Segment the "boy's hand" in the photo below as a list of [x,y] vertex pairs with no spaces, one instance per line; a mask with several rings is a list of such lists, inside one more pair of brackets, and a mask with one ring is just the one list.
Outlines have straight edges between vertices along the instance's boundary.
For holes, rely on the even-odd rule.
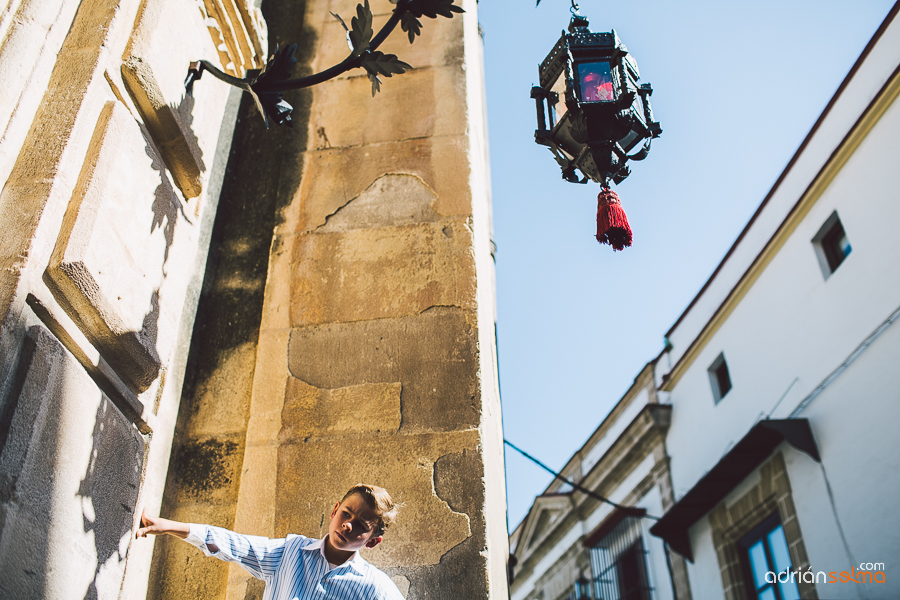
[[151,535],[157,535],[170,534],[180,538],[184,539],[189,535],[190,531],[189,525],[181,522],[155,517],[148,516],[143,508],[140,521],[140,526],[135,532],[135,538],[142,538]]

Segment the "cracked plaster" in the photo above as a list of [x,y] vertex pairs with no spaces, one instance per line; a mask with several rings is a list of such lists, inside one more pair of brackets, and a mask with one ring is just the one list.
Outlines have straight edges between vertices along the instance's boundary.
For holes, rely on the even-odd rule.
[[401,382],[402,421],[401,431],[450,431],[478,427],[480,420],[481,408],[479,383],[477,371],[478,357],[475,329],[467,322],[465,311],[454,307],[435,307],[416,315],[398,318],[332,324],[292,329],[288,346],[288,368],[292,376],[318,388],[337,388],[364,383]]

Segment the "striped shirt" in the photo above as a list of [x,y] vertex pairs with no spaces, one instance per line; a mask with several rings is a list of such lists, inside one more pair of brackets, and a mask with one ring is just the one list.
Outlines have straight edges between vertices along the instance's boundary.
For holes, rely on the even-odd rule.
[[[190,533],[185,540],[203,551],[206,555],[237,563],[255,577],[264,580],[266,584],[263,600],[403,600],[403,596],[388,576],[362,558],[357,552],[341,566],[330,565],[323,554],[323,541],[299,535],[288,535],[284,540],[238,534],[222,528],[206,525],[190,524]],[[210,552],[209,545],[218,546],[218,552]]]

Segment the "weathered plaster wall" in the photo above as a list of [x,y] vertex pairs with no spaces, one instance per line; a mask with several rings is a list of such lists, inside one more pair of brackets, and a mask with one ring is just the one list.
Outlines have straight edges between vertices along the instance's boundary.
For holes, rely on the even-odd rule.
[[[273,240],[236,526],[272,536],[295,532],[318,536],[325,532],[327,512],[344,490],[360,480],[384,486],[406,503],[397,526],[367,558],[388,570],[412,598],[505,598],[503,567],[505,536],[488,540],[489,527],[504,524],[504,499],[488,496],[485,473],[501,462],[493,342],[493,266],[489,260],[489,214],[481,112],[470,105],[473,86],[480,98],[481,79],[472,80],[468,66],[478,74],[480,56],[468,47],[481,41],[465,37],[477,28],[475,3],[466,3],[467,16],[426,22],[423,36],[410,46],[404,36],[394,35],[383,48],[416,66],[414,71],[385,81],[382,93],[372,99],[368,79],[356,72],[312,89],[308,151],[302,156],[303,178],[282,215]],[[322,3],[309,3],[306,19],[321,32],[321,49],[312,62],[315,71],[343,56],[343,34]],[[245,575],[233,569],[229,597],[243,597]],[[326,8],[348,15],[355,3],[341,1]],[[392,6],[385,2],[372,6],[383,22]]]
[[[191,381],[185,392],[167,491],[166,512],[178,519],[216,523],[259,536],[324,535],[331,506],[352,485],[362,480],[383,486],[406,505],[382,545],[365,557],[390,573],[408,598],[505,598],[506,531],[499,401],[496,379],[493,271],[481,52],[475,2],[466,2],[466,15],[424,21],[423,34],[412,46],[399,30],[381,47],[417,68],[383,81],[382,92],[372,99],[369,81],[360,70],[285,98],[295,107],[294,127],[265,130],[251,103],[243,102],[214,237],[219,252],[210,262],[206,293],[195,333]],[[308,1],[305,9],[294,3],[269,0],[262,6],[273,44],[301,42],[295,75],[317,71],[341,60],[347,53],[343,30],[328,11],[352,17],[356,2]],[[261,598],[263,586],[239,568],[204,559],[198,551],[175,540],[160,540],[155,561],[153,597]],[[374,1],[375,30],[388,18],[392,3]]]
[[[277,224],[278,210],[290,201],[302,173],[298,160],[307,146],[305,127],[266,129],[251,98],[242,98],[218,209],[195,327],[161,514],[180,520],[234,527],[234,522],[257,357],[259,332],[273,229]],[[148,598],[223,597],[229,571],[223,562],[206,559],[199,551],[175,538],[157,539]],[[295,75],[309,71],[306,47],[317,38],[305,25],[304,12],[295,5],[269,5],[263,6],[273,44],[293,40],[302,40]],[[294,109],[293,118],[299,125],[308,121],[308,91],[285,94]],[[203,80],[196,86],[219,83]]]

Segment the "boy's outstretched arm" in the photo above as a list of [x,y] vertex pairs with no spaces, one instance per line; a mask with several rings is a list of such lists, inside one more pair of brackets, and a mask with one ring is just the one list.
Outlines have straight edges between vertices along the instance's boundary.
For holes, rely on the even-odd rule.
[[140,520],[140,526],[135,532],[135,538],[142,538],[151,535],[160,535],[169,534],[184,539],[189,535],[190,529],[188,524],[177,521],[156,517],[147,516],[146,509],[143,509]]
[[[154,517],[148,516],[144,507],[141,515],[140,526],[135,532],[135,538],[142,538],[151,535],[163,535],[167,534],[175,536],[181,539],[186,539],[190,533],[190,528],[189,524],[159,517]],[[218,552],[218,547],[212,543],[208,545],[210,551],[214,553]]]
[[266,579],[273,577],[282,557],[286,540],[243,535],[218,527],[187,523],[156,517],[148,516],[145,509],[141,513],[140,525],[135,532],[135,538],[142,538],[151,535],[173,535],[197,547],[208,556],[213,556],[225,561],[236,562],[257,578]]

